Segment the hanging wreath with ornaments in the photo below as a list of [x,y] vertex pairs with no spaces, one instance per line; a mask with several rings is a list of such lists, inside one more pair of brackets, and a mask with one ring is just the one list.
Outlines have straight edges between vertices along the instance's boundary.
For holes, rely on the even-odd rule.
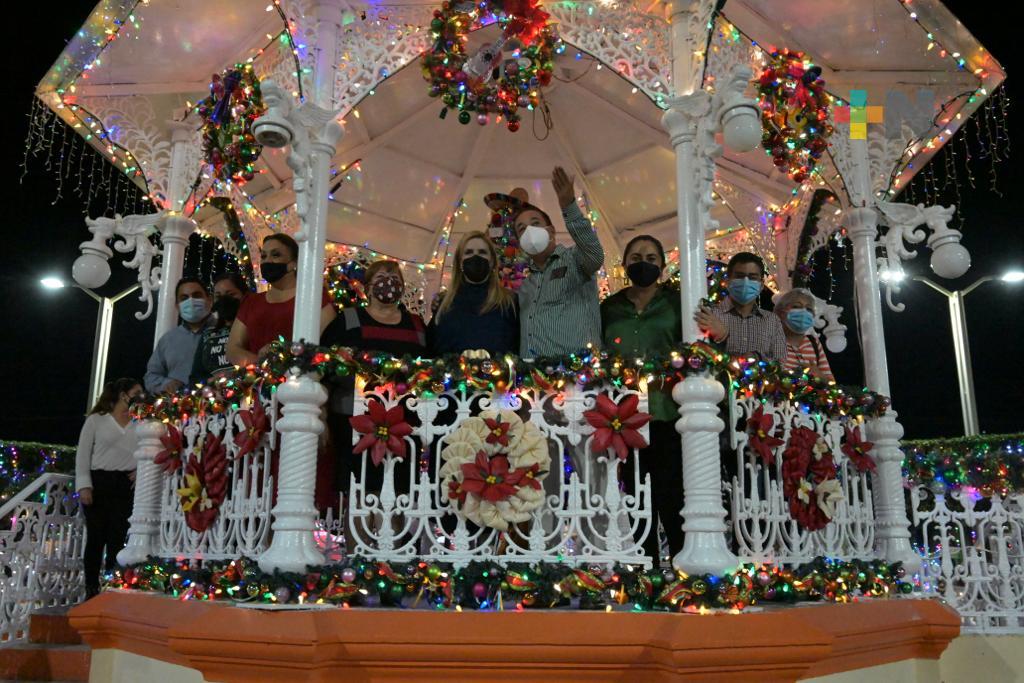
[[227,492],[227,462],[225,446],[219,436],[208,435],[203,443],[201,458],[195,452],[190,455],[185,465],[183,486],[177,490],[186,524],[193,531],[202,532],[208,529],[216,519]]
[[828,121],[830,97],[825,90],[825,83],[821,76],[821,68],[811,63],[802,52],[770,48],[768,62],[758,79],[759,104],[762,114],[763,134],[762,145],[771,156],[775,165],[797,183],[803,183],[815,171],[819,160],[828,147],[828,139],[834,130]]
[[255,177],[255,164],[263,147],[257,143],[252,131],[252,123],[267,110],[260,91],[260,83],[250,63],[236,65],[220,74],[213,74],[210,86],[210,95],[197,105],[197,110],[202,122],[203,147],[205,160],[211,167],[213,177],[221,181],[243,184]]
[[[510,131],[515,132],[520,127],[520,109],[536,107],[540,101],[542,88],[548,85],[552,77],[554,55],[564,50],[554,26],[548,23],[549,14],[540,7],[538,0],[484,0],[477,2],[463,1],[446,1],[435,11],[430,27],[434,45],[422,57],[423,77],[430,83],[429,96],[442,98],[444,105],[440,115],[444,119],[450,110],[458,110],[459,123],[468,124],[475,114],[478,123],[485,126],[492,117],[505,120]],[[496,22],[503,28],[500,37],[471,54],[467,51],[468,35],[473,30]]]
[[529,521],[532,512],[542,505],[544,498],[542,482],[550,472],[550,460],[546,438],[534,424],[523,421],[514,411],[483,411],[479,416],[464,419],[450,436],[441,454],[443,465],[440,471],[442,489],[458,515],[476,524],[504,531],[512,524]]
[[796,427],[792,431],[786,448],[783,453],[782,475],[784,496],[787,500],[791,517],[803,528],[809,531],[819,530],[827,526],[834,516],[836,506],[844,497],[830,449],[824,439],[814,431],[805,427]]

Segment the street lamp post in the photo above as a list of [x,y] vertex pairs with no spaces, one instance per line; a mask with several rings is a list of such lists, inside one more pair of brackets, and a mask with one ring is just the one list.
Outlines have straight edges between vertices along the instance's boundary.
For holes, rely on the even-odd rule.
[[[90,410],[102,393],[106,372],[112,323],[112,317],[114,305],[123,298],[139,289],[140,285],[136,283],[112,297],[102,296],[90,289],[77,284],[73,285],[86,293],[99,304],[94,340],[93,355],[90,373],[89,388],[86,410]],[[39,284],[48,289],[61,289],[69,286],[59,278],[50,276],[41,279]]]
[[[965,310],[965,297],[982,284],[994,280],[996,276],[984,276],[962,290],[951,291],[923,276],[913,276],[913,280],[924,284],[947,297],[949,308],[960,393],[965,436],[975,436],[980,432],[979,428]],[[1024,280],[1024,272],[1011,271],[1001,276],[1000,280],[1007,283],[1018,283]]]

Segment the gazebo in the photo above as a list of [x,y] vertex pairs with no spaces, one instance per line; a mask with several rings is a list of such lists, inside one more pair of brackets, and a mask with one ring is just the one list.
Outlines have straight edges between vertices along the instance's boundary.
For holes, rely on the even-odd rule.
[[[518,415],[559,453],[581,447],[593,456],[531,511],[528,538],[516,539],[500,528],[442,530],[446,506],[436,465],[385,457],[386,482],[403,466],[412,469],[412,491],[369,493],[353,482],[342,523],[311,505],[325,368],[363,374],[368,366],[315,349],[324,267],[383,256],[399,260],[412,288],[405,303],[425,309],[443,282],[452,247],[462,235],[493,223],[483,196],[522,186],[538,206],[558,215],[547,177],[555,164],[575,175],[579,203],[605,246],[605,287],[619,288],[621,247],[634,235],[653,234],[672,247],[682,293],[685,347],[672,357],[683,445],[685,546],[671,566],[694,606],[693,577],[732,576],[741,561],[790,568],[822,554],[844,562],[897,562],[929,592],[935,571],[914,547],[904,500],[898,415],[889,406],[879,269],[897,273],[912,244],[927,241],[936,274],[955,278],[971,265],[947,208],[897,202],[904,187],[998,89],[1006,74],[940,1],[786,3],[759,0],[654,2],[564,1],[544,4],[558,36],[548,79],[534,85],[513,119],[435,96],[425,78],[420,56],[435,46],[439,8],[430,2],[360,4],[333,0],[209,3],[114,0],[102,2],[39,84],[29,146],[39,150],[56,129],[69,146],[92,145],[117,169],[105,186],[152,207],[150,213],[94,217],[73,274],[86,287],[106,281],[111,238],[135,254],[144,301],[156,294],[157,338],[176,323],[170,288],[181,275],[189,236],[198,231],[247,268],[267,234],[294,234],[301,245],[293,342],[280,351],[276,392],[224,399],[223,386],[152,400],[140,413],[136,499],[128,545],[118,559],[135,573],[154,556],[202,563],[255,557],[262,572],[299,572],[354,554],[380,564],[419,562],[431,595],[450,606],[429,569],[450,564],[457,573],[481,560],[506,569],[522,562],[569,567],[576,592],[597,576],[594,595],[615,594],[614,567],[643,564],[637,532],[651,533],[649,490],[637,475],[637,494],[620,494],[615,457],[591,451],[593,430],[582,417],[602,392],[615,402],[636,393],[646,407],[645,370],[621,370],[614,358],[583,355],[555,368],[498,360],[440,367],[395,359],[386,387],[357,396],[357,412],[377,401],[416,416],[413,452],[444,451],[459,425],[441,420],[437,400],[449,400],[464,418],[489,410]],[[866,392],[808,385],[812,400],[753,364],[704,351],[691,313],[707,292],[707,262],[749,249],[763,256],[777,290],[790,290],[815,252],[838,239],[851,244]],[[155,610],[153,599],[112,593],[79,608],[74,621],[96,645],[194,667],[220,681],[248,674],[239,658],[218,655],[197,637],[168,635],[187,619],[227,619],[204,603],[161,622],[165,654],[139,648],[106,618]],[[830,100],[827,143],[812,152],[813,173],[795,172],[784,160],[804,145],[799,130],[782,132],[790,149],[761,148],[765,90],[780,85],[761,75],[782,59],[816,64]],[[931,634],[909,636],[917,645],[858,663],[826,654],[790,659],[754,654],[733,669],[796,676],[937,656],[951,635],[948,615],[930,602],[906,602],[863,618],[897,631],[928,622]],[[812,434],[835,459],[841,501],[824,530],[809,531],[790,518],[778,468],[797,430]],[[264,101],[250,129],[259,156],[232,178],[210,154],[204,98],[213,106],[232,68],[251,73]],[[185,458],[216,439],[234,462],[217,521],[198,531],[182,512],[181,471],[166,475],[156,460],[176,432]],[[494,3],[444,3],[472,18],[464,50],[474,56],[499,39],[507,18]],[[323,612],[289,616],[289,628],[329,629],[334,647],[354,647],[351,659],[331,649],[330,662],[373,660]],[[851,315],[823,300],[816,325],[832,351],[841,352]],[[792,632],[793,647],[811,647],[821,623],[765,613],[760,628]],[[677,662],[645,663],[665,676],[727,671],[688,649]],[[725,484],[731,504],[722,504],[719,432],[737,449],[738,474]],[[510,392],[481,391],[481,376],[507,372],[508,386],[528,374],[532,379]],[[241,652],[270,632],[260,613],[247,612],[243,621],[252,636]],[[765,447],[745,425],[765,418],[782,438]],[[311,639],[295,636],[315,654],[281,670],[325,671]],[[238,438],[258,413],[271,425],[249,448]],[[546,655],[533,662],[550,674],[582,660]],[[623,650],[605,660],[603,671],[628,671],[629,653]],[[374,616],[372,628],[413,629],[399,618]],[[873,443],[871,473],[848,451]],[[728,632],[713,627],[703,648],[720,647]],[[597,632],[584,648],[592,656],[608,644]],[[822,591],[838,601],[861,595],[843,588]],[[74,154],[61,156],[60,172],[74,176]],[[631,624],[625,639],[652,646]],[[294,595],[271,592],[274,603],[294,602]],[[415,372],[436,373],[413,388]],[[836,644],[851,634],[825,629]],[[482,660],[469,656],[463,675]],[[462,371],[463,384],[442,378]],[[952,582],[952,563],[939,572]]]

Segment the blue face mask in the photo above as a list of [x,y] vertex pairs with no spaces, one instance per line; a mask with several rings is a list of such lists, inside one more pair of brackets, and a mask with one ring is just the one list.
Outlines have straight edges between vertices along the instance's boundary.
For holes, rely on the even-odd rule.
[[206,300],[204,299],[189,298],[179,303],[179,312],[182,319],[189,323],[197,323],[203,320],[207,315],[209,311]]
[[743,278],[741,279],[730,279],[728,286],[729,294],[733,301],[740,304],[746,304],[755,300],[761,291],[763,284],[759,281]]
[[806,309],[793,309],[787,312],[786,321],[789,328],[794,332],[802,334],[806,333],[812,328],[814,321],[814,316],[812,312]]

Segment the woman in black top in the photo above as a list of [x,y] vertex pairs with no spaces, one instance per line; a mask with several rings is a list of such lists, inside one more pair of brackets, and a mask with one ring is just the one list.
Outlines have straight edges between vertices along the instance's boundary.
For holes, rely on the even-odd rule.
[[466,234],[457,246],[453,263],[451,287],[440,304],[428,331],[429,346],[433,355],[438,356],[472,350],[485,350],[494,355],[518,352],[519,338],[518,313],[514,295],[502,286],[497,271],[498,260],[495,247],[485,234],[477,231]]
[[[367,269],[365,279],[369,300],[366,307],[347,308],[325,328],[320,343],[326,346],[344,346],[372,352],[385,353],[396,357],[422,355],[426,350],[426,337],[425,326],[420,316],[410,312],[400,303],[404,288],[404,280],[398,262],[387,260],[373,262]],[[338,378],[331,388],[328,415],[328,427],[336,458],[335,476],[336,488],[344,493],[348,493],[352,472],[359,478],[362,470],[352,451],[352,429],[349,420],[353,412],[354,378]],[[381,491],[383,483],[383,467],[368,463],[365,489],[369,492]],[[409,491],[409,469],[407,461],[396,468],[396,492]],[[406,456],[415,458],[415,452]]]
[[227,359],[227,343],[233,323],[237,315],[241,302],[250,291],[247,284],[240,274],[234,272],[221,275],[214,283],[214,301],[212,310],[216,317],[216,324],[204,331],[197,347],[190,376],[190,383],[194,385],[206,382],[219,373],[234,367]]

